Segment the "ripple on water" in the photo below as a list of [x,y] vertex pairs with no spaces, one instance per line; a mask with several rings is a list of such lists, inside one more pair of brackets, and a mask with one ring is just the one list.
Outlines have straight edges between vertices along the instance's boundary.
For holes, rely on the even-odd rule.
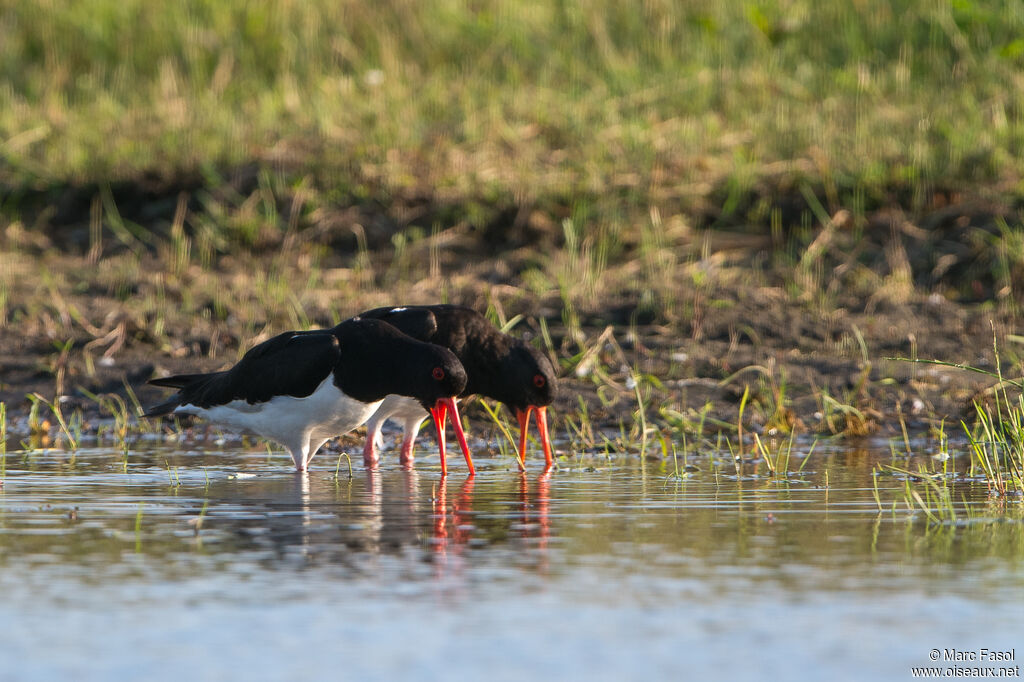
[[1024,533],[1020,519],[928,527],[902,510],[876,511],[870,463],[841,465],[811,460],[814,473],[793,483],[696,471],[682,483],[629,458],[543,477],[535,469],[523,477],[499,459],[485,460],[477,477],[438,479],[435,456],[410,473],[392,466],[335,480],[333,462],[300,477],[266,453],[185,452],[155,449],[131,455],[127,472],[120,454],[96,449],[77,453],[73,463],[64,455],[9,456],[0,506],[0,622],[15,623],[0,640],[0,656],[11,679],[136,677],[143,669],[148,679],[281,679],[302,674],[320,678],[342,671],[357,679],[472,679],[676,677],[715,678],[863,679],[871,676],[906,677],[934,646],[1012,646],[1011,634],[1024,631],[1024,617],[1017,605],[1024,594]]

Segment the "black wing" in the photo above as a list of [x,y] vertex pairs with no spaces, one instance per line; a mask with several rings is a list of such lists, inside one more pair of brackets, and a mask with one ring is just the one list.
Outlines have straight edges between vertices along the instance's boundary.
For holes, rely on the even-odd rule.
[[154,408],[150,413],[165,413],[182,404],[190,404],[202,407],[225,404],[234,400],[244,400],[250,403],[265,402],[278,395],[305,397],[311,394],[334,369],[340,358],[340,345],[338,339],[330,332],[286,332],[254,347],[230,370],[204,375],[186,375],[155,381],[160,385],[181,384],[183,379],[187,379],[173,400]]
[[395,327],[405,334],[421,341],[430,342],[438,330],[437,320],[432,310],[425,306],[394,306],[378,308],[361,313],[356,317],[381,320]]

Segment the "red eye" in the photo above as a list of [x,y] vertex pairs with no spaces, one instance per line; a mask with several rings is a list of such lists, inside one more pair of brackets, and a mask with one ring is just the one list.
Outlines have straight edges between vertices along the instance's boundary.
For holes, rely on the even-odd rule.
[[546,383],[546,380],[544,376],[540,374],[534,375],[533,381],[534,385],[539,388],[543,387]]
[[435,367],[432,371],[432,375],[434,379],[439,381],[445,378],[445,374],[444,370],[440,367]]

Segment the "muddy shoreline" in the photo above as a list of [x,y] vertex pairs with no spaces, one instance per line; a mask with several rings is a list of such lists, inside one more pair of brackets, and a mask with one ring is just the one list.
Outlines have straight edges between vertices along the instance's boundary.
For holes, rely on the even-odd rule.
[[[774,291],[738,295],[736,305],[706,317],[698,339],[693,328],[673,328],[665,325],[589,326],[579,329],[592,353],[570,367],[565,356],[554,415],[577,417],[583,403],[593,424],[608,428],[635,423],[639,404],[630,377],[639,375],[647,421],[670,437],[679,429],[734,430],[743,403],[745,428],[755,431],[796,429],[797,433],[854,436],[899,434],[904,426],[916,433],[973,419],[973,401],[986,400],[994,378],[952,367],[888,359],[913,358],[969,364],[980,369],[994,370],[993,338],[1008,346],[1002,365],[1008,376],[1013,375],[1013,321],[993,315],[992,311],[935,300],[862,314],[839,310],[826,318],[784,303]],[[229,366],[248,345],[242,340],[211,348],[182,335],[180,348],[172,354],[132,337],[109,355],[84,337],[60,348],[47,338],[22,335],[9,328],[0,331],[2,385],[0,398],[7,406],[9,419],[25,418],[31,408],[30,392],[51,401],[61,396],[65,413],[80,409],[88,421],[106,416],[89,395],[117,394],[130,404],[129,388],[144,406],[159,400],[167,391],[146,385],[149,378],[170,373],[215,370]],[[556,348],[565,344],[565,331],[557,318],[546,321]],[[480,408],[471,405],[466,413],[475,421],[489,421]],[[530,334],[537,318],[528,318],[520,333]]]
[[[751,199],[729,217],[707,212],[689,216],[652,213],[663,232],[656,239],[625,231],[609,246],[584,229],[559,233],[560,209],[491,205],[484,224],[463,221],[430,231],[417,226],[461,211],[428,199],[375,208],[367,202],[299,215],[295,196],[278,196],[279,229],[264,228],[258,245],[204,246],[202,229],[209,218],[181,183],[167,187],[115,187],[116,197],[139,196],[123,203],[123,220],[146,232],[137,238],[96,221],[104,209],[85,187],[24,195],[21,220],[9,220],[0,239],[4,299],[0,319],[0,397],[14,423],[29,414],[32,393],[92,421],[104,416],[94,396],[113,394],[148,406],[166,393],[145,383],[163,374],[223,369],[254,343],[287,329],[328,326],[370,306],[447,301],[487,310],[549,351],[561,368],[561,389],[553,414],[602,427],[635,431],[641,407],[650,426],[661,433],[735,431],[742,412],[743,429],[855,437],[927,432],[974,417],[974,402],[987,400],[995,378],[953,367],[892,359],[938,360],[994,372],[996,348],[1006,376],[1020,376],[1017,302],[1024,276],[1007,224],[1021,224],[1020,207],[936,192],[926,207],[912,211],[892,204],[858,216],[839,206],[814,214],[814,195],[760,187],[761,202],[778,206],[784,229],[743,220],[758,202]],[[229,188],[240,198],[254,191],[249,173]],[[468,406],[470,419],[486,419],[481,409]],[[604,247],[616,254],[602,261],[593,254]]]

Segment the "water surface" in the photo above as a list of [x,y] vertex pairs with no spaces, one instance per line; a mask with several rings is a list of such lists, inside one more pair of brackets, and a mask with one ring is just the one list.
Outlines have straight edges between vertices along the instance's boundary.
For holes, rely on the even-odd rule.
[[163,446],[122,454],[102,448],[8,454],[0,504],[0,679],[181,679],[208,680],[353,679],[761,679],[911,679],[910,666],[928,666],[931,649],[1015,649],[1024,656],[1024,530],[1019,515],[988,499],[981,484],[960,485],[958,521],[933,525],[906,510],[897,477],[880,481],[885,512],[879,512],[872,485],[873,464],[892,458],[887,445],[875,451],[818,447],[799,475],[776,481],[759,466],[734,467],[729,458],[695,454],[686,473],[681,462],[656,462],[633,456],[571,458],[549,477],[534,469],[521,476],[508,458],[479,456],[477,477],[461,477],[455,458],[442,484],[435,457],[421,457],[414,472],[388,463],[376,472],[347,468],[324,456],[307,476],[291,473],[285,459],[238,448],[188,451]]

